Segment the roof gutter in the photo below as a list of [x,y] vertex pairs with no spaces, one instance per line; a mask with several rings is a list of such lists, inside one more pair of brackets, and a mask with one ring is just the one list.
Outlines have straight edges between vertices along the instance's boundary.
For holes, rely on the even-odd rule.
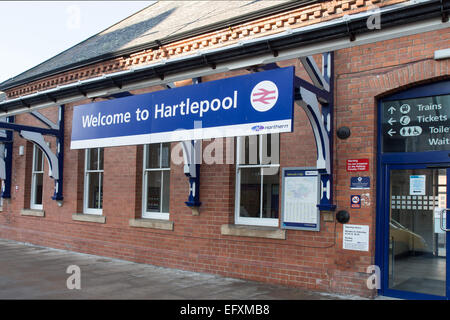
[[[450,2],[440,0],[410,2],[379,9],[379,13],[381,17],[381,30],[375,31],[367,29],[367,20],[374,12],[366,12],[294,30],[290,30],[271,36],[244,41],[225,47],[196,53],[192,55],[170,59],[153,64],[131,69],[54,88],[18,98],[0,102],[0,116],[12,115],[50,106],[72,102],[92,97],[106,95],[205,75],[227,71],[294,57],[300,57],[299,49],[304,55],[334,50],[361,44],[360,39],[368,43],[389,38],[386,34],[392,33],[395,28],[399,28],[406,24],[411,25],[418,24],[415,31],[409,26],[411,32],[427,32],[420,23],[424,24],[429,20],[437,21],[436,17],[445,22],[445,17],[450,11]],[[404,29],[396,36],[406,35]],[[441,28],[450,26],[447,22],[442,24]],[[309,51],[310,46],[315,48]]]

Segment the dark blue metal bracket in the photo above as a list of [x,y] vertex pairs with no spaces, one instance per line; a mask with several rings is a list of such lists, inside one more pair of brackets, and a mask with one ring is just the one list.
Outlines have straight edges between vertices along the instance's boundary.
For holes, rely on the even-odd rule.
[[313,57],[309,56],[300,58],[302,64],[310,77],[313,84],[297,77],[295,81],[296,95],[295,100],[305,111],[309,119],[312,126],[316,142],[318,158],[317,159],[317,168],[321,176],[321,195],[318,207],[320,211],[333,211],[337,208],[333,203],[333,133],[334,128],[333,121],[334,87],[333,77],[334,71],[333,52],[322,53],[322,72],[318,68]]
[[[201,206],[199,189],[200,191],[200,164],[201,150],[202,140],[192,140],[188,141],[181,141],[183,151],[184,165],[184,171],[185,175],[189,178],[189,190],[188,201],[185,202],[186,205],[194,210]],[[201,78],[197,77],[192,79],[192,83],[195,85],[201,82]],[[168,83],[164,85],[168,89],[176,88],[176,85],[173,83]]]
[[63,199],[63,175],[64,153],[64,120],[65,110],[64,106],[60,106],[59,109],[58,116],[59,134],[56,138],[56,142],[57,146],[56,153],[58,163],[59,177],[55,182],[55,191],[52,197],[53,200],[62,201]]
[[[334,86],[333,77],[334,71],[333,52],[327,52],[322,54],[322,70],[319,69],[313,57],[309,56],[299,58],[310,78],[311,82],[305,80],[298,77],[294,77],[295,97],[295,102],[303,108],[312,126],[317,148],[317,162],[316,166],[320,174],[321,180],[321,191],[320,202],[318,205],[319,210],[324,211],[333,211],[337,208],[333,203],[333,182],[332,178],[333,166],[333,120]],[[274,63],[262,66],[258,66],[255,71],[271,70],[279,67]]]
[[185,141],[181,142],[183,147],[184,161],[184,171],[185,175],[189,178],[189,186],[190,184],[189,192],[188,201],[184,203],[189,207],[197,207],[201,206],[199,189],[200,191],[200,169],[201,145],[201,140],[192,140],[190,141]]
[[[2,130],[0,140],[0,179],[2,179],[1,197],[5,199],[11,198],[11,180],[12,174],[13,136],[13,132],[6,130]],[[6,118],[6,122],[13,123],[14,121],[14,115]]]
[[[5,198],[10,196],[11,182],[8,183],[8,176],[10,176],[12,171],[12,131],[17,131],[21,137],[33,143],[42,150],[49,164],[49,176],[55,180],[55,191],[52,200],[63,201],[63,164],[64,142],[64,105],[59,106],[58,121],[57,125],[43,115],[36,111],[32,111],[30,114],[45,124],[48,128],[35,127],[16,124],[9,120],[6,122],[0,122],[0,129],[4,129],[10,138],[11,143],[5,143],[5,186],[1,196]],[[56,136],[56,154],[51,151],[44,139],[44,135]],[[9,149],[8,151],[8,144],[10,144]]]
[[323,53],[323,60],[322,58],[323,65],[322,72],[324,80],[328,83],[328,88],[324,88],[328,93],[328,101],[322,103],[322,112],[324,125],[327,131],[329,144],[329,162],[330,172],[321,175],[322,186],[329,186],[325,189],[329,192],[328,196],[323,192],[319,207],[320,210],[327,210],[334,211],[337,207],[333,203],[334,199],[333,194],[334,193],[333,188],[333,154],[334,146],[333,142],[334,132],[334,60],[334,52]]
[[[200,197],[200,170],[201,156],[202,140],[192,140],[188,141],[182,142],[184,158],[185,161],[184,170],[185,175],[189,178],[189,186],[190,184],[188,200],[185,203],[188,207],[197,208],[201,206]],[[201,82],[201,78],[193,78],[192,81],[194,85]]]

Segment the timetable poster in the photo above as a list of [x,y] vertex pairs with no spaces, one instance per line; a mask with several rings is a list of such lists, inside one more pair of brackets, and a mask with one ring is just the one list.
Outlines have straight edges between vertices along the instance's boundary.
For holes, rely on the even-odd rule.
[[295,169],[283,168],[282,201],[282,218],[283,228],[290,229],[295,229],[317,231],[319,230],[319,211],[317,206],[319,202],[319,188],[320,176],[316,170]]

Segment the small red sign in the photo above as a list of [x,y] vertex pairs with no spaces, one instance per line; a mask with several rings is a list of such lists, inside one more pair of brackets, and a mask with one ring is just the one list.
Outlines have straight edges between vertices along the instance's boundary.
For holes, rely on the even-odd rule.
[[347,162],[347,171],[350,172],[365,171],[369,171],[369,159],[348,159]]

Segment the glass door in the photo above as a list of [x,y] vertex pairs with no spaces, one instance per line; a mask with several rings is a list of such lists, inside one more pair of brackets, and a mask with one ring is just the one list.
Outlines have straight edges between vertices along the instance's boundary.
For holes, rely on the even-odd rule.
[[448,186],[450,169],[437,166],[412,165],[388,165],[387,194],[390,204],[386,203],[389,225],[387,234],[388,250],[386,249],[388,266],[388,290],[400,291],[415,295],[419,298],[429,296],[447,297],[447,257],[446,252],[448,240],[446,213],[449,206],[449,190]]

